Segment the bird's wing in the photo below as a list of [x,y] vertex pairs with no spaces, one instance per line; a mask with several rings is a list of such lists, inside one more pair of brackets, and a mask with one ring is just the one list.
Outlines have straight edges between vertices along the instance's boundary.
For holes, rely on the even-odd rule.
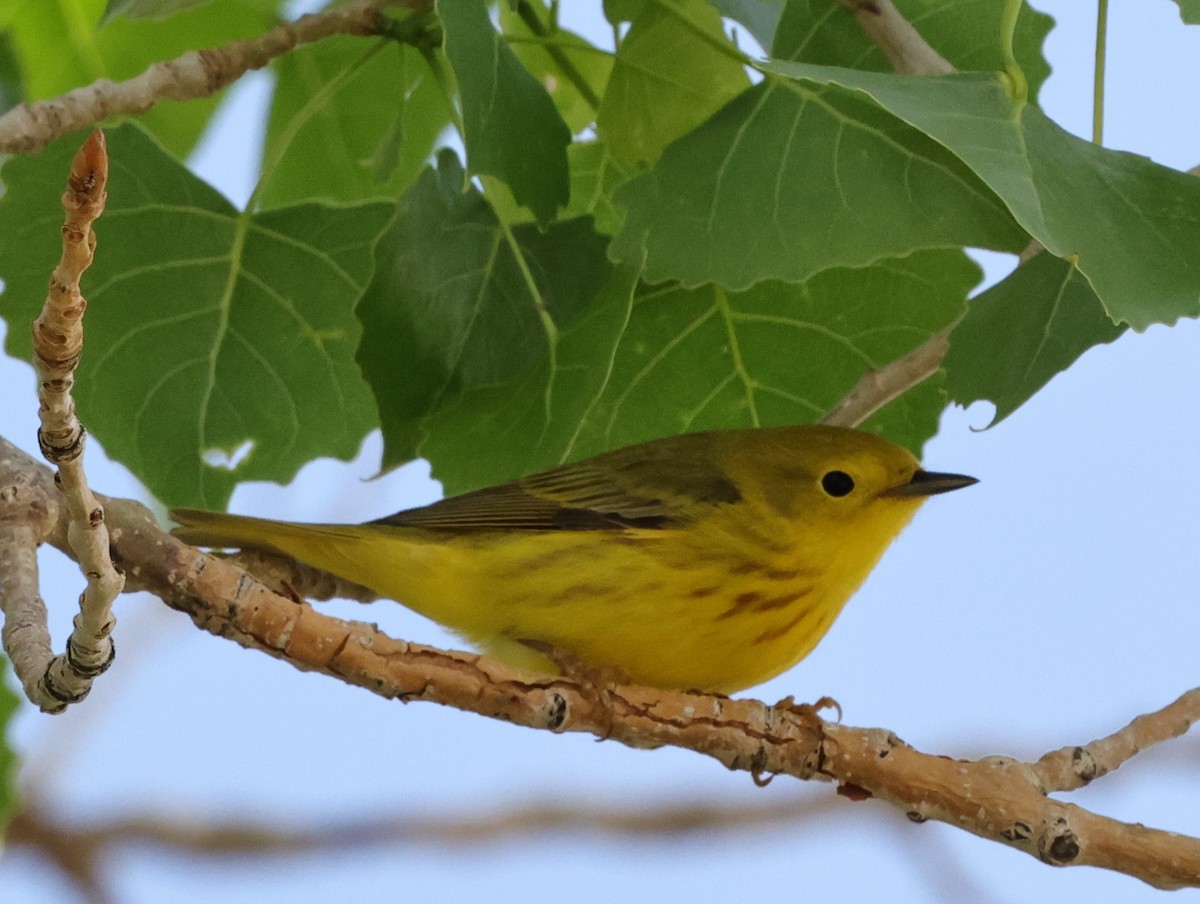
[[709,507],[737,502],[741,497],[737,486],[721,469],[714,453],[714,443],[703,435],[696,434],[644,443],[505,483],[452,497],[425,507],[403,511],[373,523],[459,532],[498,530],[620,530],[629,528],[662,529],[681,526]]

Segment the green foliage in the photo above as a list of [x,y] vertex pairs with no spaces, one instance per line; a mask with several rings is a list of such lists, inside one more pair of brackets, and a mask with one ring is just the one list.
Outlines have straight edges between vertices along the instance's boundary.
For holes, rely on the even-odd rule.
[[175,13],[210,2],[210,0],[108,0],[101,22],[105,22],[115,17],[122,16],[132,19],[139,18],[150,18],[154,19],[165,18]]
[[951,348],[944,362],[947,373],[947,392],[952,400],[965,406],[985,398],[997,405],[993,425],[1004,419],[1054,376],[1075,361],[1087,348],[1116,340],[1126,329],[1111,322],[1088,281],[1072,263],[1042,252],[988,291],[971,300],[966,318],[953,331]]
[[968,245],[1017,251],[1027,239],[994,194],[943,146],[851,92],[837,88],[807,89],[803,84],[768,81],[749,90],[669,148],[653,168],[617,189],[615,203],[627,209],[623,228],[613,241],[613,257],[631,263],[643,260],[648,281],[678,280],[691,288],[711,281],[740,291],[764,279],[800,281],[831,267],[859,266],[922,249]]
[[365,330],[358,359],[376,397],[386,440],[385,465],[397,464],[416,456],[423,416],[469,388],[506,382],[535,359],[554,360],[559,329],[582,315],[611,269],[605,255],[605,243],[586,219],[560,221],[543,233],[531,224],[510,227],[502,223],[482,195],[472,187],[464,191],[462,167],[452,152],[441,152],[436,170],[429,170],[402,199],[398,214],[376,248],[376,273],[358,308]]
[[[811,422],[851,389],[863,372],[902,355],[962,314],[965,293],[978,282],[979,270],[959,252],[925,252],[866,268],[829,270],[800,285],[770,282],[738,294],[711,285],[695,290],[640,285],[631,293],[630,269],[619,269],[584,318],[562,332],[555,361],[541,360],[508,385],[471,390],[432,415],[421,452],[435,462],[435,473],[451,491],[493,482],[548,465],[640,441],[689,430]],[[869,426],[917,449],[934,431],[942,403],[937,385],[926,384],[883,409]],[[486,437],[490,455],[474,454]]]
[[596,116],[596,129],[614,158],[627,165],[645,165],[654,162],[667,144],[694,129],[727,102],[746,89],[750,82],[722,31],[722,24],[715,10],[703,0],[675,0],[670,4],[646,3],[633,17],[630,27],[617,52],[606,92]]
[[526,70],[489,21],[485,0],[444,0],[437,5],[445,33],[445,53],[457,79],[463,111],[463,139],[467,149],[467,163],[471,173],[495,175],[506,183],[518,203],[529,208],[543,226],[553,220],[556,209],[568,203],[569,187],[566,147],[572,141],[570,132],[545,88]]
[[[949,149],[996,193],[1027,233],[1058,256],[1076,255],[1078,268],[1091,282],[1110,317],[1140,330],[1155,322],[1172,323],[1180,317],[1200,315],[1200,259],[1193,253],[1200,243],[1200,180],[1132,154],[1105,150],[1065,132],[1036,108],[1010,96],[1002,76],[966,74],[932,78],[887,75],[781,62],[770,69],[797,78],[797,92],[808,81],[859,87],[879,104]],[[1142,270],[1127,266],[1131,258],[1156,275],[1149,285]],[[1096,228],[1115,219],[1114,228]]]
[[[286,480],[315,455],[351,456],[368,429],[383,427],[386,467],[424,454],[452,492],[616,446],[687,429],[814,421],[871,369],[884,366],[967,313],[952,335],[945,385],[953,401],[994,400],[999,421],[1090,347],[1147,325],[1200,314],[1200,181],[1135,156],[1100,149],[1065,133],[1037,108],[1050,18],[1023,9],[1011,34],[1002,34],[1003,0],[897,0],[897,6],[960,73],[945,77],[899,76],[841,6],[804,0],[605,0],[605,15],[620,26],[614,53],[558,27],[555,3],[446,0],[424,15],[395,9],[388,38],[333,37],[278,56],[263,153],[263,182],[241,212],[173,160],[196,140],[216,103],[159,104],[144,120],[159,144],[131,125],[110,132],[113,171],[96,264],[86,276],[88,344],[76,391],[84,421],[107,448],[167,502],[221,505],[239,479]],[[5,101],[48,96],[102,77],[129,77],[157,58],[263,32],[276,14],[270,0],[213,0],[157,21],[117,18],[96,30],[102,0],[53,0],[1,12],[0,87]],[[10,353],[28,355],[28,326],[57,255],[58,199],[75,139],[6,165],[0,213],[0,273]],[[938,376],[881,409],[868,425],[917,450],[934,431],[946,398]],[[967,246],[1019,252],[1034,238],[1048,249],[968,305],[979,272],[962,255]],[[775,59],[751,61],[737,44],[749,32]],[[224,467],[214,460],[250,443],[251,454]],[[165,0],[122,0],[140,14]]]
[[771,49],[782,12],[790,5],[786,0],[713,0],[713,6],[725,17],[743,26],[763,48]]
[[0,115],[24,100],[18,61],[11,35],[7,32],[0,31]]
[[410,47],[390,46],[340,36],[303,47],[279,59],[275,65],[277,84],[272,101],[263,156],[263,183],[256,199],[266,208],[315,199],[353,201],[379,197],[393,198],[416,179],[432,152],[436,138],[452,122],[452,112],[443,93],[418,51]]
[[564,217],[590,215],[594,217],[594,227],[600,232],[610,236],[618,232],[623,218],[623,212],[613,204],[612,197],[615,188],[628,179],[631,173],[630,169],[614,159],[602,141],[572,144],[568,151],[571,179],[571,200],[563,213]]
[[[40,0],[15,4],[6,24],[21,74],[25,100],[43,100],[103,79],[123,80],[136,76],[154,62],[171,59],[185,52],[224,44],[232,40],[257,36],[275,23],[276,0],[218,0],[161,20],[116,18],[98,27],[105,0]],[[187,102],[159,104],[138,119],[172,153],[183,155],[192,149],[217,107],[220,96]]]
[[518,4],[519,12],[515,12],[506,4],[500,5],[500,20],[514,53],[523,66],[544,86],[572,133],[581,132],[595,121],[599,98],[604,95],[613,65],[612,56],[596,47],[582,37],[543,21],[534,4],[527,0]]
[[1182,21],[1187,24],[1200,24],[1200,0],[1175,0],[1179,7]]
[[[108,150],[113,162],[106,214],[98,224],[99,250],[88,275],[87,351],[80,365],[75,393],[81,417],[112,457],[130,467],[163,502],[223,507],[238,480],[288,478],[316,456],[352,457],[374,420],[369,394],[353,361],[361,330],[352,308],[370,279],[372,245],[395,208],[379,202],[342,206],[309,204],[255,214],[241,214],[131,123],[108,132]],[[62,214],[44,201],[59,194],[79,139],[60,141],[38,157],[11,158],[0,174],[9,190],[0,202],[0,275],[7,284],[0,309],[11,325],[6,342],[10,354],[27,358],[31,352],[28,326],[42,304],[47,277],[59,257],[58,229]],[[215,456],[232,456],[249,442],[254,449],[233,467],[212,463]]]
[[[770,54],[776,59],[889,73],[894,69],[886,56],[869,38],[850,15],[830,15],[829,4],[821,0],[791,0],[786,6]],[[1002,4],[990,2],[947,2],[943,0],[897,0],[896,7],[911,22],[918,23],[921,36],[951,64],[963,71],[996,71],[1004,68],[1000,39]],[[1024,71],[1032,100],[1051,71],[1042,53],[1042,45],[1053,24],[1052,18],[1022,5],[1013,37],[1014,55]]]

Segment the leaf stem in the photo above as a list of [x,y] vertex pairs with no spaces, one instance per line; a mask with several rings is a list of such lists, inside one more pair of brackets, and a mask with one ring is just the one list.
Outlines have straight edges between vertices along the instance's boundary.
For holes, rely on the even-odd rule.
[[435,48],[421,47],[420,51],[434,79],[442,93],[458,134],[465,142],[465,129],[460,108],[455,104],[456,92],[442,64],[442,60]]
[[516,239],[510,224],[501,222],[499,227],[521,273],[545,332],[547,344],[549,371],[550,376],[544,394],[544,409],[548,423],[552,414],[552,394],[555,375],[558,369],[557,356],[557,347],[559,336],[558,328],[548,304],[543,296],[526,259],[524,250]]
[[530,268],[524,251],[513,232],[509,223],[501,222],[499,228],[519,270],[546,333],[552,365],[558,338],[558,328],[547,303]]
[[1103,131],[1107,28],[1108,0],[1098,0],[1093,95],[1093,118],[1092,141],[1097,145],[1103,145]]
[[744,389],[748,412],[753,426],[758,428],[761,424],[755,401],[756,384],[744,364],[734,323],[735,316],[724,288],[719,285],[713,285],[714,304],[722,319],[725,327],[732,367]]
[[1016,59],[1013,47],[1015,30],[1024,0],[1005,0],[1001,23],[1001,49],[1004,56],[1006,74],[1008,78],[1010,94],[1018,104],[1023,104],[1028,99],[1028,86],[1026,78]]
[[[600,99],[582,74],[569,58],[561,47],[547,42],[544,46],[547,53],[578,92],[594,111],[599,109]],[[533,34],[540,38],[546,38],[557,30],[557,25],[547,26],[527,0],[521,0],[517,7],[517,14]],[[557,9],[552,8],[552,18],[556,21]]]
[[510,44],[520,44],[543,47],[568,47],[572,50],[584,53],[588,53],[610,57],[614,56],[614,52],[591,44],[575,44],[569,43],[559,38],[548,35],[544,37],[532,35],[505,35],[505,40]]

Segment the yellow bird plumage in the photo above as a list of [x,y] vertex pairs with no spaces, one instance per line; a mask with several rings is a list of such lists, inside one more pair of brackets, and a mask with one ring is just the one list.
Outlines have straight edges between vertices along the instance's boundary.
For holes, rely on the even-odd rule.
[[545,671],[555,669],[537,648],[557,650],[586,667],[618,669],[632,681],[664,688],[733,692],[767,680],[794,665],[812,649],[926,496],[975,483],[974,478],[923,471],[912,453],[870,433],[821,425],[693,433],[644,443],[359,525],[289,523],[194,510],[172,511],[180,538],[205,546],[271,549],[370,588],[447,626],[501,659]]

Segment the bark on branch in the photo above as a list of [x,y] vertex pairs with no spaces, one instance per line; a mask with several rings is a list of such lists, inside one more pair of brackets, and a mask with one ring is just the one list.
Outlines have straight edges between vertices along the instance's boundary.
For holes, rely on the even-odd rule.
[[857,23],[888,58],[896,72],[908,74],[947,74],[955,71],[955,67],[937,52],[900,13],[890,0],[840,0],[841,5],[855,17]]
[[67,541],[87,580],[65,653],[52,655],[45,604],[39,595],[36,547],[46,536],[53,502],[35,500],[19,480],[1,490],[13,504],[0,520],[0,610],[4,615],[3,643],[28,699],[45,712],[58,712],[86,697],[95,678],[106,670],[114,657],[112,604],[123,588],[125,580],[112,564],[104,511],[87,484],[83,463],[86,434],[76,415],[73,393],[75,371],[83,350],[83,318],[87,303],[80,290],[80,278],[92,262],[97,240],[91,224],[104,211],[108,166],[103,133],[97,131],[86,141],[73,160],[62,201],[65,211],[61,260],[52,275],[43,310],[33,325],[34,367],[37,375],[40,425],[38,439],[43,456],[58,468],[55,477],[67,519]]
[[380,8],[387,5],[429,6],[416,0],[402,4],[399,0],[361,0],[325,11],[306,15],[293,22],[280,24],[257,38],[233,41],[219,47],[185,53],[174,59],[155,63],[135,77],[117,83],[104,78],[51,99],[16,106],[0,117],[0,153],[25,154],[37,152],[55,139],[83,128],[94,126],[111,117],[142,114],[163,100],[184,101],[213,95],[250,71],[264,67],[273,59],[306,44],[338,34],[359,35],[382,34],[386,23]]
[[[752,773],[834,781],[851,798],[877,797],[901,808],[915,821],[937,819],[1023,851],[1053,865],[1091,865],[1122,872],[1164,889],[1200,885],[1200,840],[1114,820],[1048,797],[1048,793],[1082,783],[1113,769],[1144,747],[1182,732],[1200,717],[1200,690],[1192,691],[1158,712],[1140,717],[1114,736],[1028,763],[997,756],[971,762],[927,754],[910,747],[887,730],[852,728],[820,719],[813,708],[696,693],[675,693],[623,684],[601,693],[566,678],[529,674],[484,656],[442,650],[393,639],[369,624],[333,618],[268,589],[238,566],[185,545],[161,530],[145,507],[127,500],[105,499],[115,557],[139,588],[150,590],[207,631],[284,660],[301,669],[320,672],[393,700],[435,702],[540,730],[585,732],[642,748],[672,745],[708,755],[730,768]],[[0,501],[14,484],[22,486],[24,503],[52,511],[53,483],[48,471],[0,438]],[[48,538],[61,548],[65,531],[55,524]]]

